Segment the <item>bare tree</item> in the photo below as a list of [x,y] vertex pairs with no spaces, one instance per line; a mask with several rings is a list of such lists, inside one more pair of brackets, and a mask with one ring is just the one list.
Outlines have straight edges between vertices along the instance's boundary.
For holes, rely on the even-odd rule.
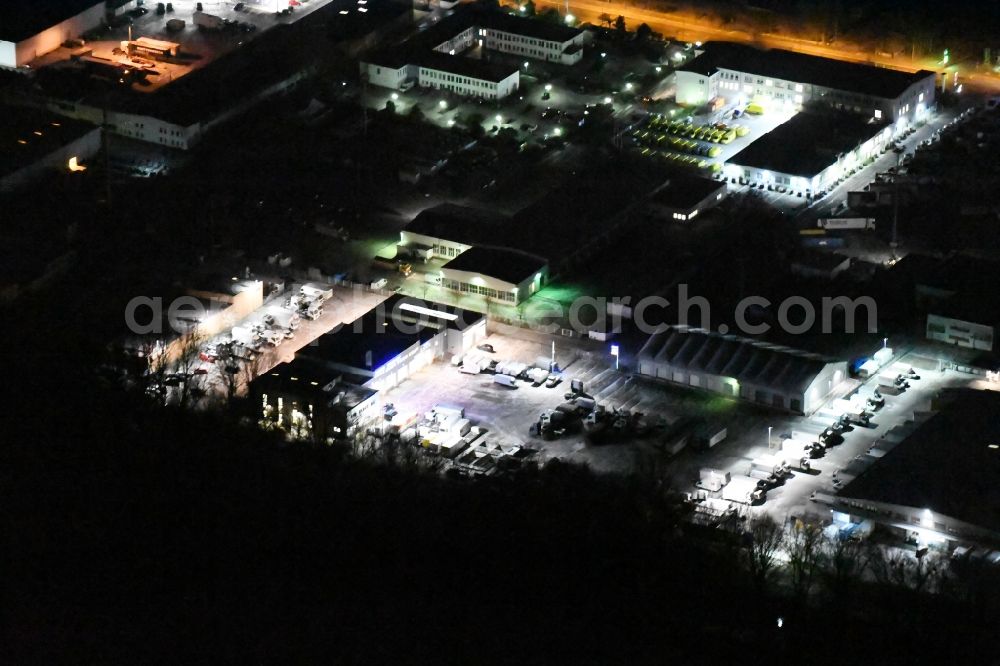
[[818,525],[810,524],[791,524],[785,535],[784,545],[789,557],[789,567],[793,589],[796,595],[805,598],[810,592],[822,562],[824,540],[822,530]]
[[765,587],[775,567],[776,561],[776,555],[783,541],[783,529],[769,514],[762,514],[750,519],[747,524],[745,535],[747,541],[744,553],[747,568],[756,584],[761,590]]
[[836,536],[828,540],[823,544],[824,560],[827,566],[828,582],[830,589],[835,595],[846,596],[854,582],[861,577],[866,567],[866,561],[863,544],[857,540]]

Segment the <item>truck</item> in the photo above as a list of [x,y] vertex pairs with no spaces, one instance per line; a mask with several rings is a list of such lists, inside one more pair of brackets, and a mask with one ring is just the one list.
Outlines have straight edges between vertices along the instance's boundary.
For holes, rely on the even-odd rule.
[[548,370],[535,367],[527,370],[528,377],[534,387],[540,386],[548,379],[549,375]]
[[692,445],[697,448],[702,449],[710,449],[727,438],[727,428],[707,423],[696,426],[692,435]]
[[834,409],[841,412],[851,422],[866,427],[869,425],[870,413],[866,408],[863,402],[857,402],[852,400],[838,399],[832,405]]
[[296,312],[280,307],[271,307],[264,313],[263,321],[270,326],[296,331],[299,326],[301,319],[300,315]]
[[[806,428],[803,430],[792,430],[789,439],[804,441],[814,443],[814,449],[817,453],[823,449],[832,446],[835,439],[832,427],[825,427],[818,425],[814,428]],[[804,423],[804,427],[808,425]]]
[[877,379],[878,385],[878,390],[882,393],[892,395],[897,395],[910,386],[905,377],[893,371],[888,371],[879,374]]
[[773,455],[765,455],[752,460],[750,466],[750,470],[764,470],[780,479],[790,472],[790,468],[787,464],[784,459]]
[[333,290],[329,288],[325,288],[321,286],[308,284],[300,287],[299,293],[300,297],[315,301],[324,302],[333,297]]
[[744,504],[754,504],[764,500],[765,492],[758,487],[758,479],[747,476],[734,476],[721,490],[721,498],[733,502]]
[[701,468],[699,474],[699,481],[695,484],[699,488],[714,492],[721,490],[730,480],[730,474],[717,469],[709,468]]
[[782,443],[782,453],[794,468],[808,472],[811,468],[810,460],[816,451],[815,447],[820,445],[812,441],[797,439],[785,439]]
[[516,380],[513,376],[501,374],[495,374],[494,377],[494,383],[508,388],[517,389],[518,387]]
[[222,18],[200,11],[195,11],[192,16],[193,23],[200,31],[220,31],[224,28],[225,24]]
[[864,230],[875,230],[875,218],[869,217],[825,217],[817,219],[817,226],[824,229],[833,230],[851,230],[855,229]]

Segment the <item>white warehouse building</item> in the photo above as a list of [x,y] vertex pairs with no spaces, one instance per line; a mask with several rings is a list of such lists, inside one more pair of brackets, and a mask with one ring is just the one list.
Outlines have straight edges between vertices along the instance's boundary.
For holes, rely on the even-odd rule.
[[887,121],[916,121],[922,119],[934,104],[936,74],[925,69],[913,73],[780,50],[761,50],[750,46],[724,42],[709,42],[702,53],[676,72],[676,99],[679,104],[699,106],[721,97],[727,103],[741,104],[754,102],[764,107],[788,110],[800,109],[804,104],[817,103]]
[[59,2],[51,1],[45,2],[24,3],[18,2],[0,2],[0,67],[16,68],[25,66],[37,58],[59,48],[65,41],[77,38],[82,34],[100,25],[104,19],[106,11],[105,0],[63,0]]
[[884,122],[845,112],[810,112],[797,114],[748,146],[727,161],[722,172],[725,178],[735,184],[760,185],[794,194],[809,195],[828,189],[843,176],[860,167],[869,159],[879,156],[893,138],[892,126]]
[[789,348],[731,335],[724,335],[686,326],[673,326],[651,336],[639,352],[637,360],[639,375],[682,385],[711,391],[728,397],[737,398],[796,413],[810,414],[839,391],[848,375],[846,362]]

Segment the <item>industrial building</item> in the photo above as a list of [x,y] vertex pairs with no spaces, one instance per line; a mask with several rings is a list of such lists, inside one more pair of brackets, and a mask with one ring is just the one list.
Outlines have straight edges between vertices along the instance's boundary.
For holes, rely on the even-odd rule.
[[685,326],[673,326],[651,336],[640,350],[637,360],[639,375],[700,389],[796,413],[808,414],[816,410],[839,389],[848,375],[846,362],[786,347],[731,335],[725,335]]
[[460,355],[486,338],[486,320],[482,314],[402,296],[393,296],[356,320],[321,336],[312,344],[301,349],[296,356],[322,365],[341,374],[346,382],[379,391],[387,391],[429,364],[448,355]]
[[408,53],[390,49],[369,55],[361,64],[361,71],[370,84],[395,89],[402,89],[415,84],[423,87],[449,91],[464,96],[481,97],[487,99],[503,99],[519,89],[519,69],[515,66],[505,66],[459,56],[453,56],[430,50],[417,53]]
[[778,49],[762,50],[750,46],[724,42],[708,42],[703,52],[676,72],[678,103],[698,106],[719,98],[739,106],[752,102],[768,110],[797,110],[812,102],[888,122],[912,122],[921,120],[934,105],[936,73],[924,70],[913,73],[803,54]]
[[1000,319],[1000,297],[995,290],[982,288],[983,276],[994,275],[1000,270],[1000,261],[964,254],[956,254],[940,259],[915,254],[906,256],[897,266],[899,271],[912,274],[917,305],[926,311],[926,339],[956,346],[990,352],[994,351]]
[[797,195],[810,195],[830,188],[843,176],[860,167],[870,158],[878,156],[892,139],[892,126],[885,123],[842,112],[803,112],[794,116],[754,142],[729,159],[723,169],[724,177],[735,183],[764,186]]
[[501,100],[519,89],[519,67],[499,64],[463,56],[465,52],[477,47],[530,58],[571,65],[581,60],[585,34],[581,30],[505,13],[466,6],[457,9],[430,28],[414,36],[402,45],[369,54],[360,60],[361,75],[371,84],[387,88],[403,90],[415,85],[446,90],[461,95]]
[[440,270],[440,285],[461,294],[477,294],[502,303],[520,303],[538,291],[549,280],[549,268],[547,259],[520,249],[504,247],[493,244],[492,240],[511,235],[512,218],[488,210],[449,204],[442,204],[424,210],[402,230],[396,256],[432,258],[447,260]]
[[270,425],[285,429],[295,437],[324,441],[328,438],[340,439],[352,436],[357,426],[379,415],[378,391],[347,382],[343,374],[324,365],[301,357],[282,364],[250,382],[249,393],[252,404],[260,407],[259,417]]
[[5,148],[0,154],[0,191],[9,191],[25,185],[47,172],[84,170],[89,159],[98,153],[101,145],[100,128],[92,124],[23,108],[0,105],[0,142]]
[[548,266],[545,259],[521,251],[504,248],[475,246],[447,262],[441,269],[440,278],[442,287],[464,294],[478,294],[495,301],[518,304],[536,293],[548,280]]
[[651,195],[646,205],[647,212],[656,217],[688,223],[701,213],[719,204],[727,195],[727,186],[725,181],[721,182],[712,179],[686,175],[674,175]]
[[899,436],[878,442],[871,452],[876,458],[837,493],[832,502],[834,521],[845,526],[869,519],[915,544],[945,546],[958,543],[1000,543],[1000,432],[1000,394],[990,391],[960,389],[945,391],[935,401],[936,413],[915,414],[915,419]]
[[453,204],[442,204],[422,210],[401,232],[396,254],[403,256],[429,252],[430,256],[448,259],[454,258],[477,244],[491,244],[512,222],[511,218],[489,210]]
[[35,3],[5,2],[0,3],[0,67],[16,68],[25,66],[37,58],[57,49],[67,40],[76,39],[82,34],[100,25],[105,17],[106,9],[105,0],[61,0]]

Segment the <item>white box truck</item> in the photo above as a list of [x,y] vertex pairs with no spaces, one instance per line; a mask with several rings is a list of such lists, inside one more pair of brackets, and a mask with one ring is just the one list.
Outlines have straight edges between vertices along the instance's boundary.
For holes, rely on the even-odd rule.
[[699,474],[699,481],[695,484],[699,488],[713,492],[718,491],[730,481],[730,474],[717,469],[707,468],[701,468]]
[[508,388],[517,389],[518,387],[516,380],[513,376],[502,374],[494,375],[494,383]]
[[737,476],[732,478],[721,490],[721,498],[733,502],[744,504],[753,504],[763,500],[766,493],[758,487],[758,479],[747,476]]
[[826,217],[817,219],[818,227],[829,230],[875,230],[875,218],[867,217]]
[[814,451],[814,446],[818,446],[817,443],[804,440],[786,439],[782,443],[782,452],[786,458],[794,468],[801,470],[807,471],[811,469],[811,465],[810,460]]

